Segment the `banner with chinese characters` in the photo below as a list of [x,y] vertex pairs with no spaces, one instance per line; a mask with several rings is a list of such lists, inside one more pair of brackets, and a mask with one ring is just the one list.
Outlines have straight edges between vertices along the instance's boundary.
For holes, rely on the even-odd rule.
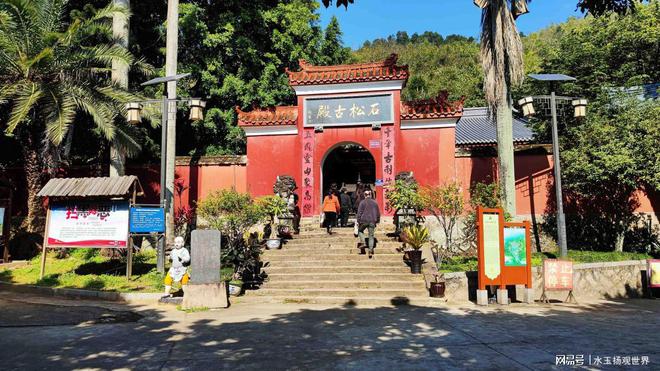
[[313,216],[314,192],[314,174],[313,170],[314,166],[314,129],[304,129],[303,134],[302,169],[302,179],[301,212],[302,216]]
[[127,201],[78,202],[72,201],[63,203],[55,203],[50,206],[50,217],[48,222],[47,243],[49,247],[89,247],[112,248],[126,248],[128,239],[129,217],[129,207]]
[[362,125],[393,123],[394,119],[393,98],[392,94],[380,94],[376,95],[366,95],[342,97],[308,98],[304,100],[304,127],[329,126],[339,126]]
[[384,188],[383,198],[384,206],[384,215],[393,215],[395,211],[387,200],[387,194],[389,191],[389,187],[394,184],[396,171],[395,166],[395,134],[392,126],[384,126],[381,131],[381,139],[382,169],[382,181]]
[[550,291],[551,290],[573,290],[573,265],[572,261],[553,259],[546,259],[543,266],[544,290]]

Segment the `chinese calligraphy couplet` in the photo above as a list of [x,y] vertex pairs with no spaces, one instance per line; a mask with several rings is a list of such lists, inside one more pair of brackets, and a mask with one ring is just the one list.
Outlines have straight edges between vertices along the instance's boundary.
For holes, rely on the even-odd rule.
[[552,259],[545,259],[543,268],[544,282],[544,289],[549,291],[552,290],[573,290],[573,265],[572,261]]
[[301,198],[302,214],[304,216],[313,216],[314,192],[314,170],[313,172],[314,165],[313,161],[314,157],[314,128],[306,128],[303,132],[303,139],[302,146],[303,144],[302,159],[302,194]]
[[383,209],[384,210],[384,214],[389,216],[394,214],[394,210],[387,200],[386,194],[389,190],[388,187],[394,183],[395,177],[395,139],[394,130],[392,126],[384,126],[381,132],[381,136],[382,172],[382,177],[384,188],[384,193],[383,202],[385,202]]

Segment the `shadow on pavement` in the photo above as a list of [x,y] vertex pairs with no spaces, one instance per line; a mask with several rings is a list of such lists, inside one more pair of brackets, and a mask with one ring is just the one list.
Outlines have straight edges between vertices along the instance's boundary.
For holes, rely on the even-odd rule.
[[543,305],[478,308],[473,306],[436,308],[412,306],[365,308],[348,305],[327,309],[300,305],[238,304],[229,309],[188,314],[171,310],[124,305],[124,309],[138,312],[143,318],[137,322],[53,327],[0,328],[0,359],[15,368],[40,368],[67,369],[89,367],[107,368],[224,369],[404,369],[549,369],[555,367],[555,355],[576,354],[608,356],[649,356],[651,363],[660,361],[657,345],[660,340],[660,301],[633,300],[625,302],[610,302],[579,306]]

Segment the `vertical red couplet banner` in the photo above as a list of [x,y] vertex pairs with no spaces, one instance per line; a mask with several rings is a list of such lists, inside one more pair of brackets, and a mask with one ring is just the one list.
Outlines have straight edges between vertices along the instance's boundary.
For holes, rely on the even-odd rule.
[[390,216],[394,214],[395,211],[389,203],[386,196],[389,186],[394,184],[396,172],[395,165],[395,132],[393,126],[384,126],[381,131],[381,144],[383,188],[384,215]]
[[301,203],[302,207],[301,212],[304,217],[313,216],[314,192],[314,132],[314,128],[306,128],[303,132],[303,139],[302,143],[303,147],[302,156],[302,188]]

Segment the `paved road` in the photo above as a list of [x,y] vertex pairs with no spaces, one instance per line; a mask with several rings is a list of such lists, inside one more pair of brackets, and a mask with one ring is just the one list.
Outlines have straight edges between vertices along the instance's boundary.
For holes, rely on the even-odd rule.
[[[91,368],[102,369],[259,369],[264,370],[295,369],[402,370],[406,369],[445,370],[470,368],[499,370],[554,369],[556,355],[584,355],[585,363],[598,357],[627,357],[631,363],[648,356],[650,366],[628,366],[632,370],[660,369],[660,300],[634,300],[623,302],[601,302],[578,306],[543,305],[478,308],[472,305],[433,307],[327,307],[293,304],[248,305],[239,303],[226,310],[185,313],[171,307],[124,305],[37,297],[0,292],[0,369],[48,369],[53,370]],[[622,369],[605,365],[603,369]]]

